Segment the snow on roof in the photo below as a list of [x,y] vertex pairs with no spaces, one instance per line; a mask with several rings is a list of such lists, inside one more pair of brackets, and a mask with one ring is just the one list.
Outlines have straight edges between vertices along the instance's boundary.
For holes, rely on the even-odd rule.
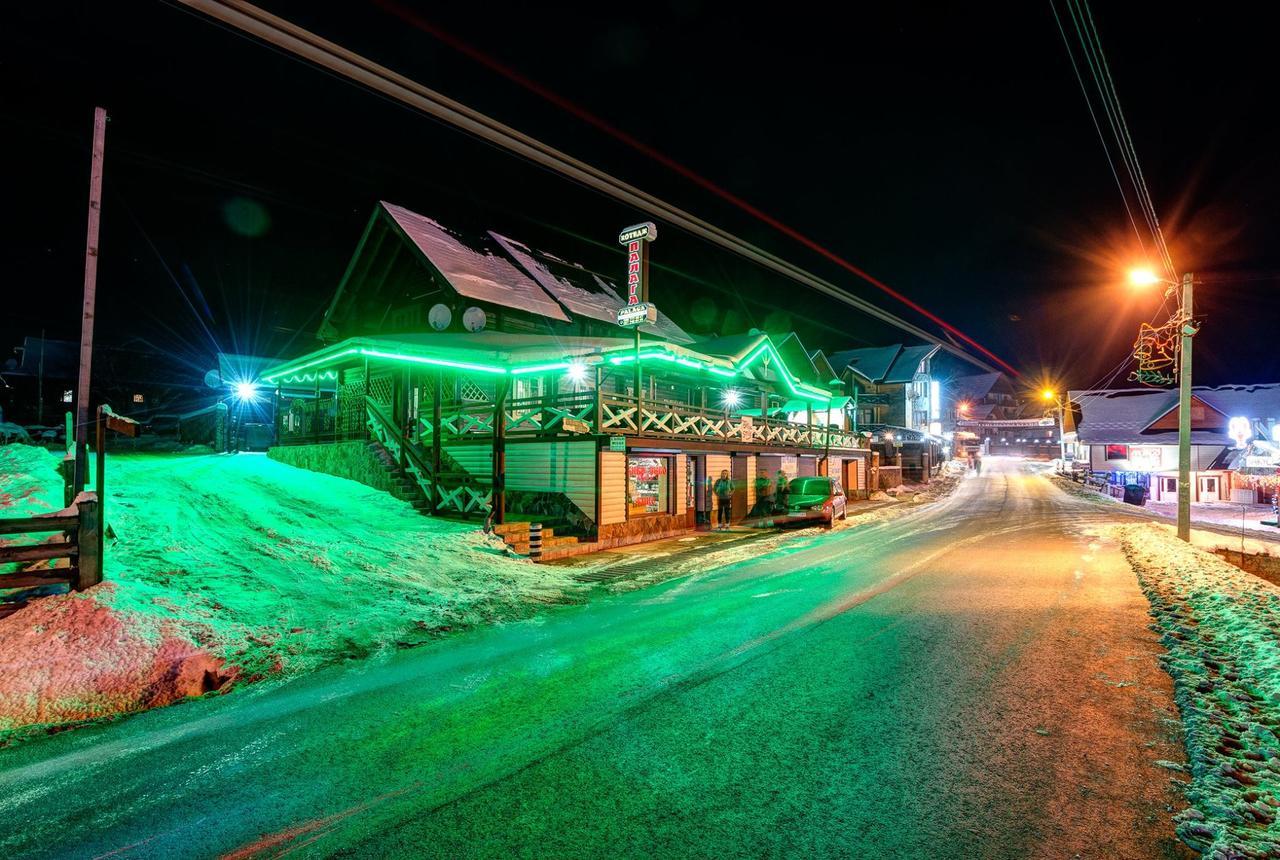
[[882,381],[902,348],[899,343],[891,346],[864,348],[836,352],[830,356],[831,364],[841,373],[848,369],[873,382]]
[[947,386],[957,399],[979,401],[987,395],[1003,376],[997,372],[979,374],[954,377]]
[[741,355],[762,341],[766,336],[759,332],[752,332],[711,338],[697,342],[693,345],[700,353],[721,357],[733,357]]
[[[529,273],[539,285],[558,301],[574,316],[584,316],[609,323],[615,323],[618,310],[626,304],[613,284],[603,277],[577,264],[567,262],[551,254],[533,249],[520,242],[490,231],[489,235],[500,244],[515,261]],[[644,332],[679,343],[690,343],[694,340],[659,309],[656,324],[644,327]]]
[[399,206],[382,201],[381,205],[405,235],[444,276],[455,291],[467,298],[528,311],[550,319],[567,322],[569,318],[559,304],[541,286],[522,271],[503,253],[503,249],[490,236],[466,238],[431,219]]
[[821,378],[817,368],[796,333],[792,332],[779,339],[773,339],[779,355],[792,373],[801,380],[825,389],[828,385],[828,379]]
[[913,346],[895,345],[855,349],[835,353],[830,356],[832,367],[841,372],[848,369],[874,383],[894,383],[911,382],[921,362],[930,357],[941,348],[936,344],[928,344]]
[[[1069,401],[1081,414],[1076,429],[1078,439],[1083,442],[1109,443],[1140,442],[1154,444],[1172,444],[1177,442],[1177,431],[1147,431],[1148,426],[1177,407],[1177,391],[1147,388],[1107,390],[1069,391]],[[1192,386],[1193,396],[1228,417],[1240,416],[1263,421],[1269,418],[1280,420],[1280,383],[1258,385]],[[1192,442],[1198,444],[1227,444],[1231,441],[1225,432],[1213,430],[1192,430]]]
[[839,383],[839,374],[834,368],[823,351],[819,349],[810,354],[810,359],[821,378],[822,376],[821,384],[827,385]]
[[903,347],[882,381],[888,383],[903,383],[912,381],[922,362],[930,357],[941,348],[935,344]]

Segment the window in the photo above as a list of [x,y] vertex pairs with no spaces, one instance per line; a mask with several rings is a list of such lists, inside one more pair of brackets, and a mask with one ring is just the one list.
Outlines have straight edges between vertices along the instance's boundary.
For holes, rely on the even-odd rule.
[[1128,459],[1128,446],[1124,445],[1105,445],[1105,459],[1109,461],[1118,460],[1124,460]]
[[670,513],[672,500],[671,483],[674,460],[668,456],[628,457],[628,502],[630,516],[641,516]]

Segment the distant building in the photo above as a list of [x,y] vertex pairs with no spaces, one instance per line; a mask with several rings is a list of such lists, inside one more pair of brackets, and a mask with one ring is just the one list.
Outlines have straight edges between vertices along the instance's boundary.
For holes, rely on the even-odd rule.
[[[1067,455],[1084,468],[1115,484],[1139,484],[1148,488],[1152,501],[1176,500],[1179,463],[1177,391],[1143,388],[1135,389],[1070,391],[1063,443]],[[1273,485],[1275,470],[1280,467],[1280,384],[1194,387],[1191,405],[1191,501],[1266,501],[1270,497],[1263,489]]]
[[912,346],[896,345],[838,351],[827,357],[829,366],[836,371],[854,401],[851,407],[858,428],[882,425],[940,435],[942,416],[942,395],[940,382],[931,374],[931,361],[941,348],[935,344]]
[[1060,453],[1058,422],[1052,410],[1046,411],[1044,402],[1026,403],[1011,380],[1004,373],[990,372],[955,377],[947,382],[944,389],[948,396],[948,413],[961,446],[967,449],[976,447],[985,453],[1047,459],[1057,458]]
[[[129,343],[121,345],[100,344],[94,350],[91,372],[91,388],[95,409],[98,403],[107,403],[119,414],[147,423],[162,415],[175,414],[190,408],[208,394],[202,378],[182,361],[176,360],[143,343]],[[0,363],[0,404],[8,421],[30,426],[62,427],[65,412],[73,411],[79,371],[79,342],[28,336],[9,358]]]

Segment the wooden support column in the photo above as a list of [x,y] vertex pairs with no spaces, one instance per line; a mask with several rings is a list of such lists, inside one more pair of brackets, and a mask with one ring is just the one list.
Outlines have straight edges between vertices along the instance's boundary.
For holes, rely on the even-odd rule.
[[496,380],[495,387],[494,424],[492,458],[492,522],[497,526],[505,521],[505,411],[508,386],[508,381],[505,376]]
[[442,441],[442,399],[443,373],[442,369],[437,369],[433,392],[432,415],[432,460],[431,493],[430,501],[432,513],[436,513],[439,496],[438,477],[441,469]]
[[[595,369],[595,396],[594,419],[593,431],[597,434],[602,433],[603,418],[602,411],[602,388],[603,376],[601,366],[597,365]],[[597,487],[597,498],[599,495],[599,488]],[[597,485],[599,482],[597,469]]]

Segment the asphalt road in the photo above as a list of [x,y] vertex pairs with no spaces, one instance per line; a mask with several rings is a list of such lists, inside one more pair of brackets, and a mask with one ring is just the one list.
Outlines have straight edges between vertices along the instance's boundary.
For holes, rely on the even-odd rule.
[[638,591],[550,611],[540,619],[477,631],[435,645],[41,739],[0,753],[0,856],[149,858],[169,856],[574,857],[1184,857],[1168,822],[1179,801],[1171,772],[1155,762],[1183,760],[1170,683],[1156,663],[1160,648],[1147,627],[1146,603],[1116,546],[1086,533],[1109,514],[993,457],[982,477],[965,481],[955,496],[886,522],[798,538],[758,558]]

